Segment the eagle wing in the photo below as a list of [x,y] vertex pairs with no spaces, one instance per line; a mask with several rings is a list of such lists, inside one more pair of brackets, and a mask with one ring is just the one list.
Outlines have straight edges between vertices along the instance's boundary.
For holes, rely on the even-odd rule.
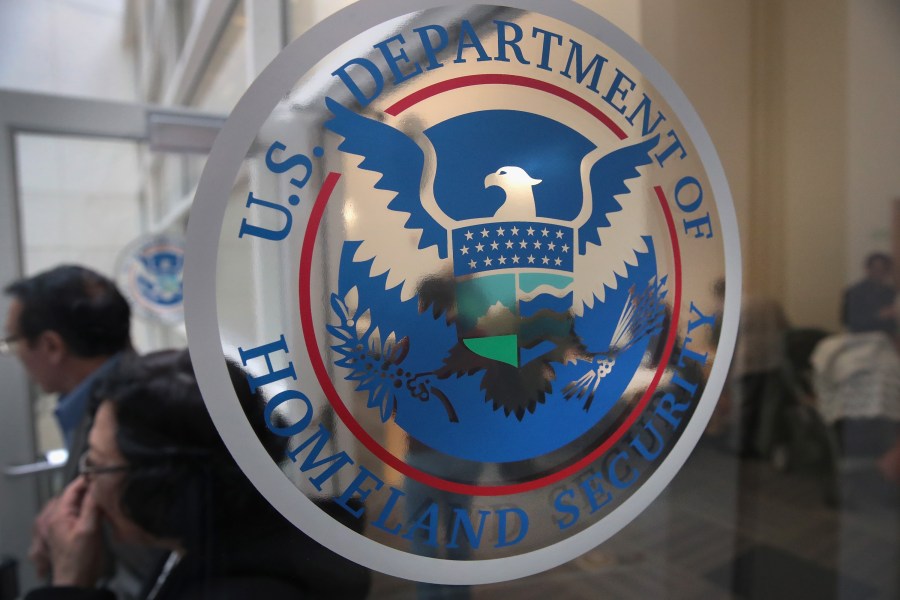
[[[413,139],[394,127],[356,113],[330,98],[326,98],[326,104],[333,116],[324,126],[343,138],[337,150],[362,158],[348,165],[346,182],[349,201],[353,210],[353,217],[357,222],[366,224],[366,228],[347,226],[347,239],[361,242],[354,257],[355,262],[372,261],[371,275],[376,276],[388,272],[388,288],[403,284],[401,295],[404,301],[414,296],[416,282],[433,273],[435,266],[448,263],[447,230],[424,209],[420,193],[427,154]],[[413,238],[412,253],[399,252],[404,231]]]
[[640,194],[631,191],[626,182],[640,176],[639,168],[653,162],[650,153],[658,144],[659,135],[619,149],[594,160],[594,152],[588,155],[582,168],[585,194],[585,205],[590,211],[585,222],[579,226],[574,268],[577,274],[575,286],[574,310],[578,316],[594,306],[595,301],[604,301],[606,288],[616,289],[619,278],[626,278],[628,264],[637,265],[636,253],[648,251],[644,238],[648,204],[637,199]]

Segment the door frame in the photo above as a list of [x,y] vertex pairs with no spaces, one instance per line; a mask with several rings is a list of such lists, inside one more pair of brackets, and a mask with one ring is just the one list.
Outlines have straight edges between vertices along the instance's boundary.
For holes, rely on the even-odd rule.
[[[23,275],[22,243],[15,135],[30,134],[128,140],[145,143],[154,151],[207,153],[226,117],[186,108],[177,108],[0,89],[0,288]],[[4,392],[0,407],[0,556],[11,556],[23,563],[30,543],[33,519],[40,507],[41,496],[37,478],[10,475],[6,471],[11,466],[34,463],[37,459],[31,388],[24,371],[16,360],[0,359],[0,379]],[[24,590],[32,584],[32,569],[19,569]],[[4,319],[11,300],[0,293],[0,313]]]

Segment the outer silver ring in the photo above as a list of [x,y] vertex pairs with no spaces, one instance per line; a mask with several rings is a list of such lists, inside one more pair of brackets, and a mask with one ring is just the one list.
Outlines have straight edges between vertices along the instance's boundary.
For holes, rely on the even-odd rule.
[[[324,20],[281,52],[245,93],[218,136],[202,175],[189,221],[185,273],[185,312],[190,351],[200,385],[214,422],[241,468],[278,511],[325,547],[372,569],[398,577],[435,583],[482,584],[508,580],[537,573],[563,564],[600,544],[628,524],[658,496],[683,465],[705,428],[724,384],[736,339],[741,291],[741,258],[735,211],[723,169],[711,141],[696,112],[675,82],[646,50],[604,18],[570,0],[509,0],[491,3],[537,12],[576,26],[602,40],[635,66],[668,102],[693,142],[714,191],[724,243],[727,286],[722,329],[717,356],[696,411],[671,451],[645,484],[606,518],[574,536],[547,547],[512,557],[478,561],[454,561],[423,557],[389,548],[343,527],[335,527],[334,521],[299,493],[258,444],[246,442],[256,438],[242,414],[232,411],[238,403],[223,362],[215,292],[218,243],[225,209],[220,199],[229,196],[234,179],[251,143],[277,103],[298,79],[335,48],[335,40],[345,41],[385,21],[406,14],[450,4],[449,0],[362,0]],[[478,3],[452,3],[458,8]]]

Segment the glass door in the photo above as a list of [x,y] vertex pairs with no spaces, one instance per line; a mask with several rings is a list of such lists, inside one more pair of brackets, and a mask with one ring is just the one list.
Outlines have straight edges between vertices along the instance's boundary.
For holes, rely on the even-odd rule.
[[[194,112],[150,110],[142,106],[0,91],[0,99],[7,110],[0,127],[7,137],[12,154],[3,158],[0,179],[6,192],[1,203],[4,251],[0,257],[0,275],[2,286],[61,264],[82,264],[116,281],[118,268],[134,241],[148,234],[182,235],[194,189],[208,149],[222,119]],[[32,583],[34,570],[24,560],[30,539],[31,524],[39,508],[61,488],[61,468],[68,459],[54,412],[56,396],[45,396],[29,381],[16,358],[4,356],[0,362],[4,393],[0,408],[0,457],[0,555],[18,559],[22,590]],[[132,311],[132,342],[139,352],[186,345],[184,329],[180,321],[161,322]],[[4,295],[0,303],[5,316],[10,297]]]

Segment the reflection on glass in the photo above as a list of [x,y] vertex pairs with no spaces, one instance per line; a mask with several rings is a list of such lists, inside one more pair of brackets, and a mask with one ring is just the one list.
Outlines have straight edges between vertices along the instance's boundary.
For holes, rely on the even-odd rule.
[[313,25],[342,8],[352,4],[357,0],[289,0],[287,5],[289,22],[289,39],[294,39],[302,34]]
[[247,37],[244,4],[241,0],[237,5],[214,49],[208,65],[204,72],[188,105],[214,113],[229,113],[246,90],[248,77],[246,51]]

